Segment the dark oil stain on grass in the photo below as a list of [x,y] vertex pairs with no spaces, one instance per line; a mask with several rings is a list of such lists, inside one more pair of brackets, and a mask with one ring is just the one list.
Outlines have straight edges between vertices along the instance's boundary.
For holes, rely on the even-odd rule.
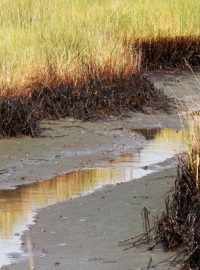
[[0,138],[5,137],[27,135],[36,136],[40,133],[38,121],[42,119],[57,119],[68,116],[86,120],[91,119],[95,119],[109,115],[119,115],[124,109],[142,111],[143,106],[149,105],[156,109],[160,108],[163,109],[167,108],[169,104],[169,100],[161,90],[156,89],[154,85],[143,75],[139,71],[150,69],[181,67],[185,69],[186,63],[192,66],[199,66],[200,62],[200,37],[186,37],[161,38],[142,40],[128,40],[124,41],[125,54],[129,55],[133,53],[137,59],[138,70],[134,71],[130,59],[130,67],[115,72],[113,67],[108,64],[105,69],[93,66],[84,69],[86,74],[83,77],[75,86],[67,82],[60,82],[56,75],[48,82],[46,87],[33,85],[30,90],[28,96],[21,96],[1,99],[0,104]]
[[133,44],[133,49],[135,49],[140,56],[140,68],[143,69],[154,70],[152,69],[175,68],[177,67],[182,68],[187,68],[186,61],[189,65],[193,66],[200,66],[200,37],[186,36],[187,37],[181,36],[175,37],[160,37],[155,39],[149,40],[139,40]]
[[143,75],[137,74],[129,77],[119,78],[113,78],[111,83],[108,79],[96,78],[90,79],[87,83],[80,85],[75,89],[67,85],[60,85],[59,88],[53,87],[36,88],[31,91],[28,97],[21,97],[6,99],[0,101],[0,137],[27,135],[37,136],[39,132],[39,128],[38,121],[44,119],[59,119],[67,116],[85,120],[92,119],[96,119],[110,115],[118,115],[124,110],[141,111],[144,105],[152,105],[156,108],[167,108],[168,99],[167,99],[162,91],[158,89]]

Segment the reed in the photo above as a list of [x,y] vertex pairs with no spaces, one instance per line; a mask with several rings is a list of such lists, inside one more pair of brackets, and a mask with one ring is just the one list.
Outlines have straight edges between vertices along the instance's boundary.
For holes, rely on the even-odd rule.
[[[192,39],[199,42],[200,30],[200,2],[196,0],[175,1],[171,0],[162,1],[158,0],[149,1],[131,0],[105,0],[101,1],[79,0],[72,1],[68,0],[15,0],[1,0],[0,5],[0,34],[1,38],[0,49],[0,96],[24,94],[36,85],[48,86],[53,83],[59,87],[58,81],[78,83],[77,81],[87,80],[88,71],[86,67],[92,67],[89,72],[96,73],[100,69],[104,70],[105,65],[109,64],[109,72],[113,74],[119,74],[125,69],[132,73],[140,66],[141,56],[134,44],[145,42],[149,45],[152,41],[160,40],[160,43],[153,47],[162,48],[162,53],[166,52],[171,45],[166,40],[162,42],[162,38],[167,38],[168,41],[178,37],[186,38],[180,42],[186,44],[185,52]],[[174,49],[179,51],[181,46],[177,47],[175,42]],[[193,46],[194,51],[198,46]],[[190,37],[188,42],[187,37]]]
[[[161,103],[157,108],[165,105],[167,100],[161,91],[154,89],[146,79],[137,73],[146,68],[153,68],[183,66],[185,58],[188,64],[199,65],[200,45],[200,2],[196,0],[173,1],[147,0],[142,1],[138,0],[93,0],[50,0],[1,0],[0,5],[0,34],[1,38],[0,49],[0,137],[32,134],[36,134],[38,121],[45,118],[58,118],[67,116],[86,119],[113,112],[120,111],[125,108],[135,110],[141,110],[144,105]],[[122,89],[126,90],[119,94]]]

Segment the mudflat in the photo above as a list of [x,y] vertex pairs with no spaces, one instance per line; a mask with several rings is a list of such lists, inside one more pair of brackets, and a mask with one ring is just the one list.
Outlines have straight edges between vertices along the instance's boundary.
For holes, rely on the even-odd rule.
[[96,122],[84,122],[76,120],[66,119],[60,121],[42,122],[40,126],[44,129],[41,137],[35,138],[26,137],[17,139],[0,140],[0,147],[1,151],[0,162],[0,185],[1,189],[9,188],[14,186],[38,181],[50,178],[54,176],[79,169],[83,167],[91,167],[105,161],[116,158],[119,153],[128,152],[142,148],[145,144],[145,139],[142,135],[135,132],[135,129],[142,128],[159,128],[163,127],[180,128],[178,115],[169,116],[165,113],[155,112],[150,114],[136,113],[129,113],[129,117],[125,116],[121,118],[112,118],[105,120],[100,120]]
[[[172,187],[176,173],[176,169],[167,169],[165,170],[131,182],[114,186],[107,186],[102,189],[90,195],[54,205],[40,211],[35,220],[36,224],[26,231],[23,237],[23,248],[27,253],[27,258],[15,264],[1,268],[4,269],[14,270],[33,269],[72,269],[70,270],[85,269],[97,270],[104,269],[109,270],[117,269],[121,270],[140,269],[146,268],[151,256],[154,265],[172,255],[169,253],[164,253],[161,247],[153,251],[147,251],[148,246],[143,246],[137,249],[133,248],[126,251],[123,249],[128,246],[119,246],[119,241],[135,236],[143,232],[141,214],[143,207],[147,207],[151,211],[151,215],[155,216],[161,212],[164,206],[164,194]],[[169,269],[169,266],[161,265],[162,268],[157,267],[156,269]]]

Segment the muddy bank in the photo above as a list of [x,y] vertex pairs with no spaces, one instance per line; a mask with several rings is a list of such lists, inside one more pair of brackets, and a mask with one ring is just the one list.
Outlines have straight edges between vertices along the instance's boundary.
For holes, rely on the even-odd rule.
[[140,128],[158,128],[163,127],[179,128],[179,123],[178,116],[156,113],[152,114],[132,113],[120,118],[111,118],[106,121],[88,122],[84,122],[76,120],[66,119],[62,121],[43,122],[41,126],[44,130],[41,137],[37,138],[33,138],[27,137],[19,139],[0,140],[0,145],[1,152],[0,161],[0,181],[1,189],[50,178],[56,175],[79,169],[82,167],[90,167],[96,164],[115,158],[121,152],[127,152],[140,149],[145,146],[145,139],[143,135],[136,132],[135,129]]
[[[93,270],[106,269],[133,270],[145,268],[148,263],[151,256],[155,264],[171,255],[168,253],[163,253],[161,249],[155,250],[151,252],[147,251],[145,247],[124,251],[122,246],[118,246],[118,241],[131,237],[142,232],[141,211],[144,206],[151,210],[153,215],[158,214],[164,208],[164,194],[173,185],[176,173],[176,169],[169,169],[162,172],[156,173],[142,179],[113,187],[109,186],[88,196],[69,201],[64,203],[60,203],[40,211],[36,219],[36,224],[28,231],[23,235],[24,249],[30,252],[30,240],[32,250],[28,257],[20,262],[3,268],[4,269],[21,269],[64,269],[89,269]],[[162,265],[160,269],[170,269],[165,266]]]
[[178,111],[181,112],[195,111],[200,110],[200,73],[199,69],[192,71],[188,67],[188,71],[181,71],[177,69],[175,70],[161,71],[157,71],[149,72],[148,75],[151,81],[159,88],[163,89],[166,95],[175,99],[175,102],[178,107]]

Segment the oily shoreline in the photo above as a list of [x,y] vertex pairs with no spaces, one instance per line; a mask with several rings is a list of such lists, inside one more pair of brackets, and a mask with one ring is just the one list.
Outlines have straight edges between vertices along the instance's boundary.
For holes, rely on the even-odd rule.
[[[115,70],[114,63],[108,62],[101,66],[96,65],[92,62],[83,69],[79,77],[68,75],[65,78],[59,77],[53,67],[49,67],[45,76],[36,75],[25,85],[19,89],[4,89],[5,95],[1,96],[0,103],[0,138],[11,137],[17,137],[25,135],[38,136],[41,131],[39,125],[39,121],[46,119],[60,119],[64,117],[72,117],[77,119],[94,120],[112,115],[120,115],[124,110],[135,111],[143,111],[144,106],[150,106],[155,109],[159,109],[166,110],[172,101],[145,76],[144,71],[151,70],[173,68],[179,68],[186,69],[199,66],[200,42],[198,36],[178,36],[176,37],[163,37],[152,39],[129,40],[124,41],[124,56],[130,58],[130,61],[126,59],[126,64]],[[135,55],[134,58],[136,62],[132,63],[132,59],[131,55]]]
[[142,111],[144,106],[152,106],[156,109],[160,109],[165,110],[168,106],[169,100],[161,90],[157,89],[144,75],[136,74],[127,76],[107,77],[103,74],[95,79],[95,75],[88,79],[87,83],[79,82],[75,88],[65,83],[59,82],[59,86],[55,84],[51,86],[33,89],[28,96],[22,97],[21,96],[8,98],[4,97],[0,102],[0,137],[14,137],[22,135],[30,135],[34,138],[40,134],[39,121],[46,119],[52,119],[57,120],[66,117],[72,117],[76,119],[89,120],[96,120],[100,118],[104,118],[110,115],[120,115],[124,110],[129,111]]

